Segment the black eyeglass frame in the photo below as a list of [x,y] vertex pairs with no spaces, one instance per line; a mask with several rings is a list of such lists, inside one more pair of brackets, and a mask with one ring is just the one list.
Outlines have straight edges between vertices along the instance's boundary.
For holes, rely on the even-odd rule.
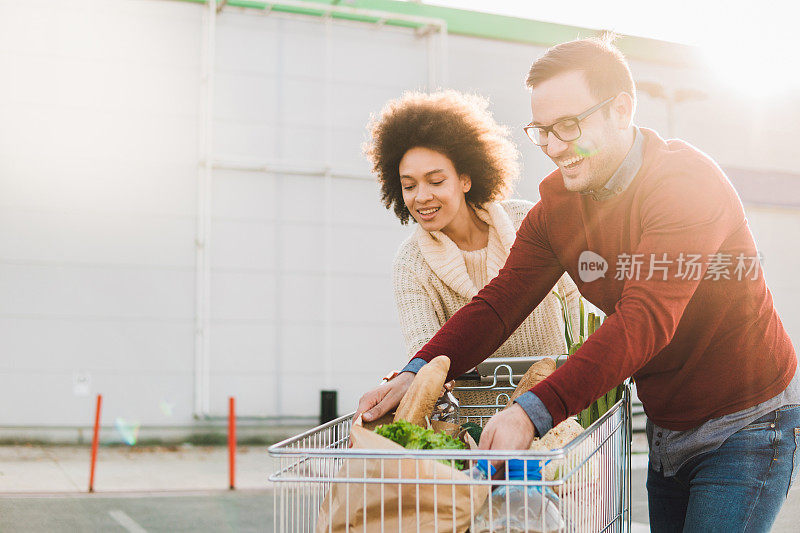
[[[554,134],[557,138],[563,142],[573,142],[580,138],[582,131],[579,123],[590,115],[609,103],[614,100],[617,96],[612,96],[594,106],[580,114],[572,117],[566,117],[548,126],[537,126],[530,123],[523,127],[527,137],[536,145],[542,147],[547,146],[549,142],[549,132]],[[557,125],[569,121],[574,121],[579,135],[571,139],[563,139],[554,129]],[[529,130],[541,130],[546,134],[544,138],[548,140],[545,144],[539,144],[535,139],[535,133],[529,132]]]

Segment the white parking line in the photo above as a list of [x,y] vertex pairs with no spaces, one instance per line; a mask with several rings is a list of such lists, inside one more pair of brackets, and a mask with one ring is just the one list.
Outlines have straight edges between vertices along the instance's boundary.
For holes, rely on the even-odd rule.
[[125,513],[121,510],[111,510],[107,513],[126,530],[130,533],[146,533],[146,530],[143,528]]
[[649,524],[634,522],[632,522],[631,526],[631,533],[649,533],[650,529]]

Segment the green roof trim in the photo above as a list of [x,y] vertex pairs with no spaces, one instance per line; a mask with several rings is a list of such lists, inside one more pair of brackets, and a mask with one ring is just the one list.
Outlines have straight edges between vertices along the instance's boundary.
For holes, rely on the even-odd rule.
[[[548,47],[573,39],[600,35],[601,30],[487,13],[394,0],[304,0],[308,7],[301,7],[273,2],[264,2],[252,0],[228,0],[227,6],[265,10],[269,5],[272,11],[317,16],[325,15],[324,6],[363,9],[403,15],[441,19],[446,22],[449,34],[461,35]],[[687,45],[634,36],[620,35],[615,43],[628,58],[682,66],[696,65],[699,55],[696,49]],[[351,13],[335,12],[330,14],[334,18],[367,22],[378,22],[377,18]],[[382,21],[388,25],[415,27],[420,25],[408,21],[392,20],[388,17]],[[180,0],[205,4],[207,0]],[[321,10],[315,10],[312,4],[320,4]]]

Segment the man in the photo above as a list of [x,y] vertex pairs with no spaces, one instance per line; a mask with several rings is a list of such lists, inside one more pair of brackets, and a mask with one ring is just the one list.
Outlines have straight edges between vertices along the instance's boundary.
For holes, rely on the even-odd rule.
[[720,168],[702,152],[679,140],[662,140],[655,132],[634,126],[635,89],[626,59],[610,42],[593,39],[555,45],[533,64],[528,78],[533,120],[525,132],[559,167],[540,183],[541,199],[524,220],[503,270],[466,306],[453,316],[395,379],[363,395],[357,411],[370,421],[396,406],[418,369],[437,355],[446,354],[453,359],[448,380],[458,376],[495,351],[548,292],[565,270],[576,282],[582,295],[608,314],[604,323],[557,371],[487,423],[481,441],[481,448],[526,449],[534,438],[582,409],[632,374],[647,414],[650,458],[647,484],[652,531],[767,531],[777,515],[800,464],[797,445],[800,422],[800,381],[795,375],[798,360],[758,267],[758,255],[740,200]]

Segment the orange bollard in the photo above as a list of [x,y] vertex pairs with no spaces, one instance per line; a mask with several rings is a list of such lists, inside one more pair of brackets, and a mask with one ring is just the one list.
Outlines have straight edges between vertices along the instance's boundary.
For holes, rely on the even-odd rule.
[[94,481],[96,461],[99,438],[99,426],[101,413],[102,395],[98,394],[97,396],[96,413],[95,418],[93,439],[92,443],[91,462],[90,468],[89,491],[90,493],[94,492],[93,485]]
[[235,401],[233,397],[229,397],[228,443],[229,453],[229,490],[235,490],[235,463],[236,441]]

